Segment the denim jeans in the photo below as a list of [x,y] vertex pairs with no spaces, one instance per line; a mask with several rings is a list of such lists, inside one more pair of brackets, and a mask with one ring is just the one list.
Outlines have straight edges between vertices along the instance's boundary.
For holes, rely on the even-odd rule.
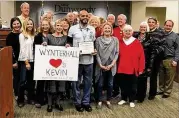
[[34,63],[32,62],[30,62],[31,69],[29,70],[26,69],[26,67],[25,62],[21,61],[23,62],[19,62],[20,66],[20,78],[19,87],[18,98],[18,102],[24,102],[24,91],[27,90],[28,92],[28,100],[33,100],[35,97],[34,91],[35,89],[35,80],[34,82],[33,77]]
[[[74,104],[77,105],[81,105],[81,104],[85,105],[89,105],[90,101],[90,96],[92,84],[92,80],[93,68],[93,64],[85,65],[81,64],[79,65],[78,76],[78,81],[72,82],[72,87],[74,99]],[[83,77],[83,84],[84,82],[83,94],[82,101],[81,98],[80,86],[82,75]]]
[[102,94],[104,83],[106,83],[107,80],[107,101],[109,101],[110,100],[112,96],[113,86],[113,78],[111,70],[109,71],[102,71],[98,81],[98,88],[97,92],[98,90],[98,95],[99,101],[102,101],[103,96],[102,95]]

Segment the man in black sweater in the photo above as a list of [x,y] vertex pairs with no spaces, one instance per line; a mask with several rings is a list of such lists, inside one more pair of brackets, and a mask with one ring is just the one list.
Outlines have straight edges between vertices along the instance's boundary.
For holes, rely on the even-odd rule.
[[165,32],[164,37],[164,42],[162,46],[162,50],[164,51],[164,57],[162,61],[161,66],[159,80],[159,90],[161,90],[157,93],[163,95],[162,98],[168,98],[172,91],[173,83],[175,77],[176,71],[177,62],[179,61],[179,36],[175,33],[172,30],[174,23],[172,20],[167,20],[166,22],[165,20],[164,27]]

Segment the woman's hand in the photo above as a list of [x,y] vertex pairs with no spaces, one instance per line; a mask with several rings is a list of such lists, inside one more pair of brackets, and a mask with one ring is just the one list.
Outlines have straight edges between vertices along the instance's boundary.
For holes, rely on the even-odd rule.
[[31,68],[30,64],[26,64],[26,69],[28,70],[32,69]]
[[40,45],[47,46],[47,42],[44,42]]
[[18,68],[18,64],[16,62],[14,65],[13,63],[13,68],[16,69]]
[[115,65],[111,64],[106,67],[107,69],[108,70],[109,70]]
[[65,46],[66,48],[71,47],[70,44],[66,44]]
[[108,70],[107,69],[105,66],[101,65],[100,64],[100,68],[104,70]]

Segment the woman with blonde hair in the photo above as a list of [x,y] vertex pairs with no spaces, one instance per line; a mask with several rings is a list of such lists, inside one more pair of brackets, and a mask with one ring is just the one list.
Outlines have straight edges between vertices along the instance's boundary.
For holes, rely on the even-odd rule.
[[20,48],[20,52],[18,60],[19,61],[20,69],[20,83],[18,99],[18,105],[19,107],[23,107],[24,105],[24,95],[25,85],[28,92],[28,103],[33,104],[34,104],[34,100],[35,94],[34,96],[35,81],[33,79],[34,61],[33,49],[33,45],[35,33],[34,23],[32,19],[27,19],[29,20],[25,20],[23,24],[23,31],[19,36]]
[[[51,25],[49,21],[47,20],[49,19],[43,19],[40,26],[40,32],[35,36],[34,41],[33,47],[34,49],[34,55],[35,53],[35,45],[40,45],[44,42],[43,41],[47,36],[47,35],[52,33],[51,30]],[[41,80],[39,81],[37,81],[36,97],[36,105],[35,103],[36,108],[41,108],[41,106],[45,104],[45,97],[46,99],[45,94],[44,88],[45,84],[45,81]]]
[[89,24],[95,28],[96,34],[96,38],[100,37],[101,35],[100,21],[100,19],[96,16],[92,16],[89,21]]
[[[53,108],[52,109],[53,97],[55,94],[56,96],[55,108],[61,111],[63,111],[62,102],[61,104],[61,99],[65,99],[61,97],[63,97],[63,93],[65,92],[65,81],[60,81],[50,80],[46,82],[46,84],[48,103],[47,111],[50,112],[52,112]],[[62,20],[57,20],[55,23],[55,32],[52,34],[48,34],[46,38],[45,38],[43,43],[41,44],[45,45],[60,46],[65,46],[66,42],[66,40],[67,36],[64,36],[62,32],[63,32],[63,24]]]
[[111,101],[113,86],[113,78],[116,73],[116,62],[118,58],[119,52],[119,45],[118,40],[117,38],[112,36],[113,30],[113,28],[111,24],[110,23],[107,23],[103,24],[102,36],[98,37],[96,41],[96,48],[97,52],[98,52],[96,57],[97,61],[96,69],[95,73],[96,77],[96,81],[98,86],[97,88],[98,92],[98,104],[97,108],[101,108],[102,106],[102,94],[104,83],[107,83],[107,99],[106,103],[108,108],[111,108],[110,99]]
[[141,43],[143,47],[145,56],[145,69],[142,75],[139,76],[137,80],[137,89],[136,100],[140,103],[142,103],[144,100],[146,96],[147,86],[147,78],[150,77],[150,70],[149,68],[150,64],[150,60],[153,60],[153,58],[151,58],[151,50],[150,52],[151,46],[150,47],[151,43],[150,37],[148,33],[149,31],[149,27],[147,22],[141,22],[139,29],[139,32],[134,33],[133,36],[138,39]]

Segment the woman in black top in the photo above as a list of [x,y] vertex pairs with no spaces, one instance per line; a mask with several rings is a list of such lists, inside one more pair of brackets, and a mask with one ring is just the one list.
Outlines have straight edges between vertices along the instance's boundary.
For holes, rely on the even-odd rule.
[[150,55],[151,55],[150,52],[150,44],[151,46],[150,38],[148,33],[149,29],[148,24],[146,22],[142,22],[140,25],[139,32],[136,32],[132,35],[139,40],[140,40],[140,41],[143,46],[144,51],[145,55],[145,69],[143,73],[144,74],[141,74],[138,78],[137,91],[136,98],[138,101],[139,102],[143,102],[146,96],[147,86],[147,78],[149,77],[150,73],[149,64],[151,59],[152,59]]
[[13,31],[9,33],[6,39],[6,45],[8,46],[12,46],[13,54],[13,83],[14,93],[16,97],[16,100],[18,95],[18,90],[19,86],[18,88],[19,79],[19,75],[18,60],[20,48],[19,39],[19,35],[21,32],[20,30],[22,25],[19,19],[20,18],[15,17],[11,19],[10,24],[12,30]]
[[[45,38],[46,38],[48,34],[51,34],[51,30],[50,32],[51,27],[50,23],[47,19],[43,19],[40,27],[40,31],[35,37],[34,42],[34,46],[33,44],[34,48],[34,56],[35,54],[35,45],[41,45],[43,43],[44,39]],[[46,99],[44,89],[45,81],[41,80],[39,81],[37,81],[36,97],[36,105],[35,103],[36,108],[40,108],[42,107],[40,106],[45,104],[45,97]]]

